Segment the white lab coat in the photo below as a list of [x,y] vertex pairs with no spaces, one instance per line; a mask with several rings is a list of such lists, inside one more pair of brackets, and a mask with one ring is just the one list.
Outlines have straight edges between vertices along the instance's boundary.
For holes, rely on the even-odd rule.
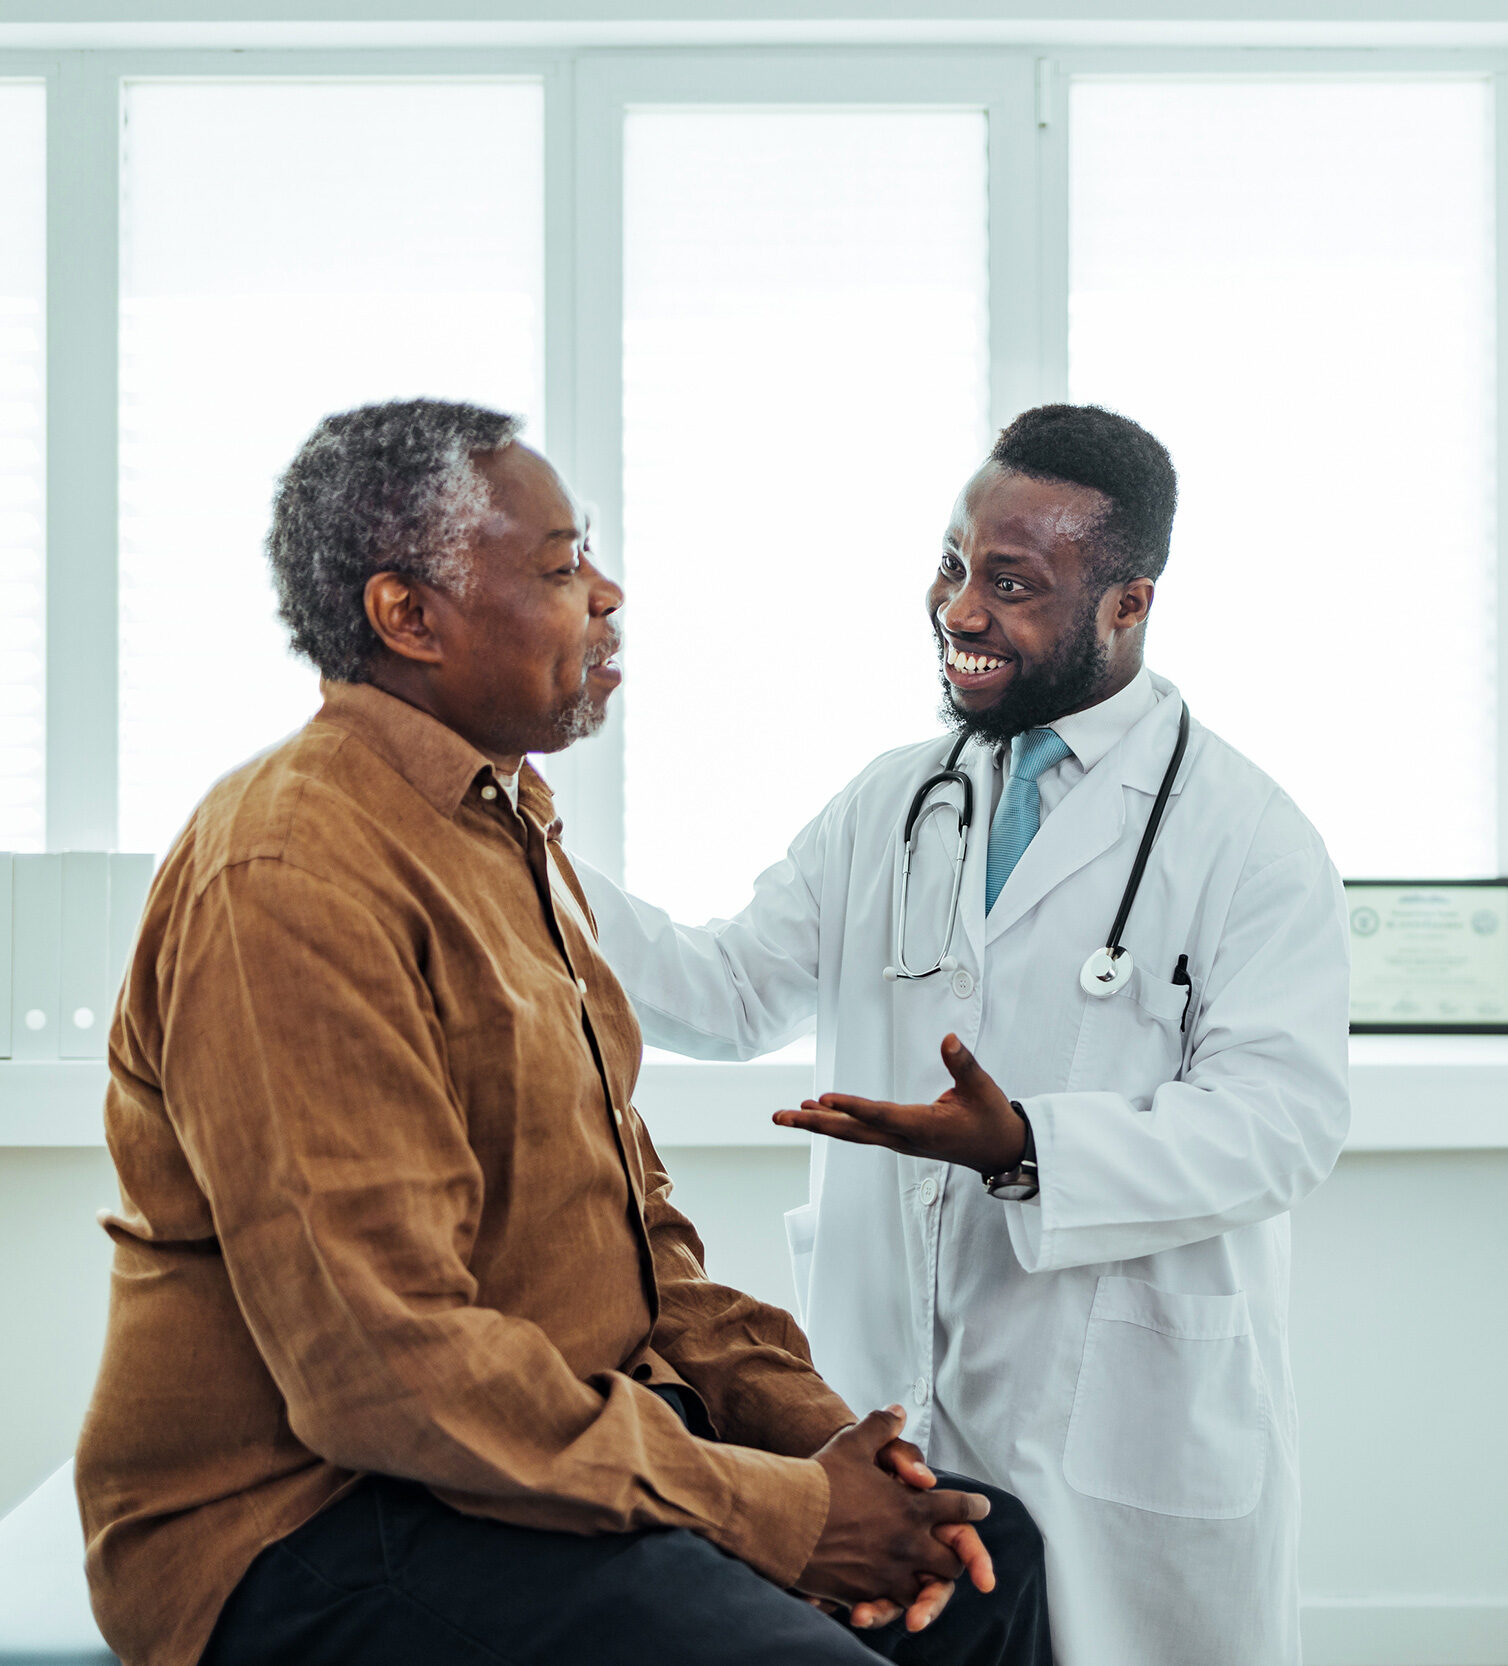
[[[1289,1210],[1331,1171],[1347,1131],[1347,938],[1342,890],[1318,835],[1274,782],[1197,722],[1124,938],[1136,964],[1130,984],[1106,1001],[1085,997],[1078,976],[1088,952],[1104,943],[1177,733],[1177,691],[1154,677],[1159,701],[1053,809],[985,919],[984,886],[992,759],[980,744],[963,753],[979,807],[965,869],[955,974],[890,983],[901,821],[918,782],[941,765],[948,743],[938,739],[882,755],[804,829],[737,919],[687,929],[582,867],[605,947],[653,1043],[702,1058],[747,1058],[782,1045],[817,1018],[817,1087],[912,1103],[930,1101],[949,1083],[937,1048],[953,1029],[1030,1117],[1040,1164],[1041,1198],[1026,1204],[990,1199],[973,1171],[821,1139],[813,1140],[811,1201],[786,1223],[817,1366],[859,1412],[901,1398],[928,1461],[996,1483],[1023,1499],[1045,1536],[1056,1660],[1063,1666],[1289,1666],[1299,1660],[1297,1431],[1287,1345]],[[932,817],[912,872],[910,962],[929,964],[944,921],[952,844]],[[1171,978],[1186,953],[1193,984],[1189,993]]]

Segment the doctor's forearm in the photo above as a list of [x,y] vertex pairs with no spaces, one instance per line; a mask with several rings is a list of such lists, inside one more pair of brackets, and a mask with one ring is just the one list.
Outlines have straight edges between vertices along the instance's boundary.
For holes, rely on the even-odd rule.
[[1039,1212],[1020,1234],[1023,1264],[1033,1271],[1142,1257],[1285,1213],[1328,1176],[1344,1142],[1350,1112],[1344,1094],[1289,1110],[1281,1094],[1244,1096],[1229,1086],[1207,1087],[1180,1081],[1163,1086],[1149,1111],[1114,1093],[1045,1094],[1022,1102],[1035,1133],[1041,1200],[1018,1207]]

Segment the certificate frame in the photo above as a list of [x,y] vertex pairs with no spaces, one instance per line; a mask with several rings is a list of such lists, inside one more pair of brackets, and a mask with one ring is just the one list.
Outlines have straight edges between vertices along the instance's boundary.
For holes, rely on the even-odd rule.
[[[1370,892],[1381,902],[1383,893],[1404,891],[1461,892],[1464,900],[1474,894],[1496,893],[1508,915],[1508,876],[1494,877],[1439,879],[1349,879],[1342,881],[1347,907],[1348,941],[1353,941],[1356,934],[1355,916],[1358,909],[1367,907],[1366,896]],[[1364,1035],[1508,1035],[1508,1005],[1503,1019],[1477,1020],[1469,1018],[1435,1017],[1385,1019],[1373,1018],[1358,1019],[1355,1015],[1356,981],[1353,967],[1352,1000],[1350,1033]],[[1508,930],[1501,939],[1505,944],[1502,994],[1508,1003]]]

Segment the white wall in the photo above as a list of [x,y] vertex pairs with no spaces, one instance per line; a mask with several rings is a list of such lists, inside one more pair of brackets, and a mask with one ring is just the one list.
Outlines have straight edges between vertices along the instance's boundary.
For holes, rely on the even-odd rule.
[[[1303,1425],[1305,1480],[1304,1579],[1310,1666],[1508,1666],[1508,1432],[1508,1301],[1508,1151],[1346,1155],[1331,1181],[1296,1214],[1292,1347]],[[104,1321],[108,1245],[93,1212],[115,1198],[109,1160],[100,1149],[0,1149],[0,1325],[8,1367],[0,1375],[0,1513],[67,1456],[89,1391]],[[787,1306],[792,1301],[781,1214],[806,1198],[806,1158],[798,1146],[669,1150],[679,1204],[702,1229],[713,1275]]]

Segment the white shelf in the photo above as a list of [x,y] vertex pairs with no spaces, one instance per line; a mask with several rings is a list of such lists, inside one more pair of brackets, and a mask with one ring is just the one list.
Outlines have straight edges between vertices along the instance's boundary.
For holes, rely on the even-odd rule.
[[1466,1150],[1508,1147],[1508,1036],[1352,1036],[1350,1049],[1353,1119],[1348,1151]]
[[0,1146],[91,1146],[104,1144],[102,1112],[108,1069],[104,1059],[26,1062],[10,1060],[0,1061]]
[[[1354,1152],[1482,1150],[1508,1148],[1508,1037],[1360,1037],[1351,1038],[1352,1130],[1347,1149]],[[786,1059],[740,1064],[657,1059],[645,1063],[635,1100],[661,1148],[805,1146],[806,1134],[776,1126],[769,1120],[776,1109],[793,1108],[812,1091],[811,1066]],[[101,1110],[106,1078],[103,1060],[0,1063],[0,1146],[88,1146],[103,1143]]]

